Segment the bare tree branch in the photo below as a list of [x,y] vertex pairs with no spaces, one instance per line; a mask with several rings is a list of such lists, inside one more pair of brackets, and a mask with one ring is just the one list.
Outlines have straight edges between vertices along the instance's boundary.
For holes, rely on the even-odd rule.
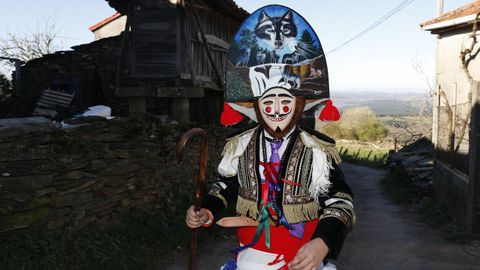
[[[460,57],[462,64],[462,68],[469,82],[469,86],[468,99],[467,97],[468,104],[472,104],[472,87],[477,87],[474,83],[475,81],[472,76],[468,68],[470,63],[478,54],[480,50],[479,46],[475,51],[475,47],[477,44],[477,28],[478,20],[480,16],[480,13],[477,13],[472,27],[472,32],[470,36],[472,40],[470,47],[465,49],[460,52]],[[463,118],[459,117],[461,119],[460,128],[459,139],[454,151],[458,152],[461,144],[466,133],[467,128],[469,125],[472,110],[470,107],[469,109]]]
[[425,73],[424,68],[423,62],[418,58],[418,55],[415,55],[412,59],[412,66],[413,68],[423,81],[426,83],[427,87],[427,92],[426,94],[430,97],[434,96],[435,90],[431,78]]
[[445,105],[446,106],[440,106],[440,103],[439,105],[446,113],[448,118],[447,123],[449,125],[448,138],[447,149],[453,149],[453,145],[452,145],[454,134],[455,129],[454,128],[454,114],[445,91],[441,90],[443,91],[439,91],[440,98],[441,97],[443,97],[443,101]]
[[44,55],[52,53],[63,48],[63,46],[59,39],[58,35],[59,31],[55,22],[50,17],[43,23],[42,27],[38,22],[35,29],[28,32],[14,32],[16,33],[8,32],[4,38],[0,37],[0,57],[18,59],[24,62],[27,62],[34,59],[42,57]]

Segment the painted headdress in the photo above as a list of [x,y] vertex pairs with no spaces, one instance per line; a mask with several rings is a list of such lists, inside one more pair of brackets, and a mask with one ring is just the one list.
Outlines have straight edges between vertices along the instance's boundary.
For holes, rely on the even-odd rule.
[[231,44],[226,68],[225,99],[225,104],[221,119],[223,125],[234,125],[242,120],[232,109],[240,112],[257,122],[252,102],[273,87],[280,87],[285,89],[295,96],[302,96],[306,99],[305,111],[319,105],[326,105],[320,116],[321,120],[334,121],[339,119],[338,110],[332,106],[329,96],[328,70],[324,53],[320,42],[315,32],[305,19],[296,12],[287,7],[278,5],[268,5],[253,12],[240,27]]

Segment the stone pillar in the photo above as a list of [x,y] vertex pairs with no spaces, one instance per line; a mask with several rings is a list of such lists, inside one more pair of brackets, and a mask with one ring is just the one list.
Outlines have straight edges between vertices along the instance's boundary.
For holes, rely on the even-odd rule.
[[178,122],[186,122],[190,120],[190,113],[189,98],[183,97],[179,98],[172,98],[172,101],[170,106],[170,110],[172,118],[172,119],[177,121]]
[[130,98],[129,99],[129,114],[136,113],[146,113],[146,98],[144,97],[132,97]]

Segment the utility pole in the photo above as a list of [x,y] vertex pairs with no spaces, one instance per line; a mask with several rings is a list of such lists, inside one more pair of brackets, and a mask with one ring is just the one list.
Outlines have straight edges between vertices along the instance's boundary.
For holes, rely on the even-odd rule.
[[[439,120],[440,110],[440,106],[441,99],[440,94],[441,86],[437,84],[439,83],[437,79],[435,79],[436,89],[436,99],[434,104],[436,108],[437,109],[433,111],[432,116],[433,120],[432,123],[432,140],[435,146],[435,149],[437,149],[438,145]],[[437,16],[439,17],[443,15],[444,5],[444,0],[437,0]],[[435,58],[438,59],[439,49],[439,35],[437,35],[435,45]],[[435,67],[436,71],[437,69],[437,64]],[[437,158],[437,156],[435,153],[435,158]],[[437,151],[434,152],[437,153]]]
[[439,16],[443,15],[444,5],[444,0],[437,0],[437,10],[438,16]]

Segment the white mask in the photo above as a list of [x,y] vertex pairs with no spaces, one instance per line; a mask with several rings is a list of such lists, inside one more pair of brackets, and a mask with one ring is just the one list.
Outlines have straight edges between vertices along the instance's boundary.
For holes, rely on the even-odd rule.
[[295,112],[296,106],[296,98],[289,92],[283,88],[272,88],[264,93],[259,99],[258,102],[259,111],[264,122],[272,131],[277,132],[282,132],[289,125],[293,118]]

